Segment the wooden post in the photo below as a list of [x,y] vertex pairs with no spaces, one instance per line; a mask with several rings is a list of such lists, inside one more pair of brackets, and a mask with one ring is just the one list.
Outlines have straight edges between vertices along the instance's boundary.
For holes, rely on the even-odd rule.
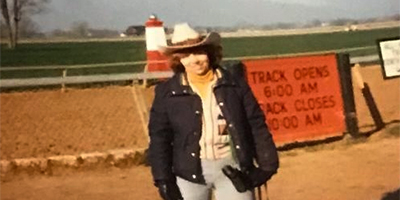
[[[145,88],[146,88],[148,84],[147,83],[147,79],[145,78],[144,77],[142,86]],[[144,68],[144,71],[145,73],[148,72],[148,64],[146,64]]]
[[364,82],[362,76],[360,72],[360,66],[361,65],[357,64],[353,67],[354,77],[356,82],[358,86],[361,90],[367,104],[368,108],[376,126],[377,131],[378,130],[382,129],[385,125],[383,121],[380,113],[378,109],[376,104],[369,87],[367,83]]
[[63,80],[61,87],[61,92],[65,92],[66,90],[65,81],[64,81],[67,75],[67,68],[64,68],[62,72],[62,76]]
[[341,85],[343,102],[345,119],[347,130],[350,134],[353,137],[357,137],[359,134],[358,121],[356,113],[356,110],[354,98],[353,88],[350,63],[349,54],[341,53],[336,55],[338,64],[338,69],[340,77],[340,81]]
[[268,191],[267,183],[263,184],[263,185],[256,188],[255,189],[254,193],[256,194],[252,197],[256,200],[269,200]]
[[360,72],[360,66],[358,63],[356,64],[352,67],[353,69],[353,74],[354,80],[357,86],[361,89],[365,88],[364,87],[364,82],[362,76]]
[[[134,87],[135,85],[139,85],[139,82],[140,78],[138,78],[135,76],[132,78],[132,85],[130,86]],[[136,73],[133,74],[134,76],[135,74]]]
[[132,86],[132,91],[131,89],[134,98],[135,104],[139,112],[140,119],[141,121],[145,136],[147,139],[149,143],[150,140],[148,134],[147,135],[148,130],[147,126],[149,117],[149,113],[148,112],[146,103],[144,99],[143,94],[141,90],[142,89],[137,86]]
[[263,187],[264,189],[264,198],[263,196],[262,200],[269,200],[268,189],[268,185],[266,182],[263,186],[265,187]]

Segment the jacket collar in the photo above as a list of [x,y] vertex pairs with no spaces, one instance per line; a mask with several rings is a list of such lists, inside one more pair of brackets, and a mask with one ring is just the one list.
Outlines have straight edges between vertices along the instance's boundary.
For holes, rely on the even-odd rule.
[[[230,73],[220,67],[219,67],[215,69],[215,73],[217,78],[217,82],[216,85],[235,85],[235,83],[232,78]],[[186,73],[179,73],[179,81],[181,86],[189,86],[189,84]]]
[[231,86],[236,86],[236,81],[234,79],[232,74],[226,70],[220,67],[219,67],[215,70],[217,70],[217,75],[220,74],[220,76],[217,81],[215,87],[224,86],[222,85]]
[[[189,84],[186,73],[178,73],[173,76],[173,83],[171,89],[171,94],[174,95],[179,95],[194,94]],[[215,72],[217,77],[217,81],[214,88],[226,85],[227,86],[235,86],[236,84],[232,76],[229,72],[224,69],[220,67],[216,67]]]

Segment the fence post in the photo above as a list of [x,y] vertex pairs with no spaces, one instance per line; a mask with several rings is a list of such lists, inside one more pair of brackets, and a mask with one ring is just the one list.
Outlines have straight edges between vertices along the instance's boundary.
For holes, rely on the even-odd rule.
[[338,70],[339,71],[340,79],[342,94],[344,110],[345,119],[347,130],[352,137],[357,137],[359,134],[358,121],[356,113],[356,110],[354,98],[353,88],[351,72],[351,67],[350,63],[349,54],[345,53],[336,54]]
[[62,72],[62,78],[63,80],[61,86],[61,92],[65,92],[66,88],[65,83],[65,79],[67,75],[67,68],[64,68]]
[[364,97],[367,104],[367,106],[373,119],[376,126],[376,130],[381,130],[385,125],[382,118],[376,103],[373,97],[368,84],[364,81],[360,72],[360,65],[357,63],[353,68],[354,76],[356,80],[355,81],[359,84],[357,84],[361,91]]
[[141,121],[142,127],[144,131],[145,136],[148,140],[148,143],[150,140],[148,134],[148,130],[147,126],[149,118],[149,113],[147,107],[147,105],[144,98],[142,89],[137,86],[132,86],[131,92],[132,92],[135,103],[136,106],[139,112],[139,116]]
[[[146,88],[147,86],[147,79],[145,78],[143,78],[143,87]],[[144,68],[144,71],[145,73],[148,72],[148,64],[146,64]]]

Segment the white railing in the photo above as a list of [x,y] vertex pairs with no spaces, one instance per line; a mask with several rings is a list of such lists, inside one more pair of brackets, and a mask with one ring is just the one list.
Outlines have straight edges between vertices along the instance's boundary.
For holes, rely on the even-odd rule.
[[105,82],[124,81],[141,80],[154,79],[171,77],[173,73],[171,72],[148,72],[146,73],[138,73],[132,74],[126,73],[122,74],[102,75],[92,75],[80,76],[60,77],[38,78],[13,79],[0,80],[0,87],[3,88],[15,87],[32,86],[58,85],[88,83]]
[[[26,67],[4,67],[0,68],[0,71],[36,70],[58,69],[63,70],[63,75],[60,77],[32,78],[4,79],[0,81],[0,88],[9,88],[16,87],[35,86],[60,85],[64,88],[66,84],[96,83],[101,82],[129,81],[142,80],[165,78],[171,77],[174,73],[170,72],[151,72],[131,73],[127,73],[103,75],[95,75],[73,76],[67,76],[67,69],[94,68],[100,67],[121,66],[146,65],[147,61],[141,61],[137,62],[129,62],[113,63],[101,64],[83,65],[61,66]],[[302,53],[281,55],[265,56],[237,57],[223,59],[226,60],[233,60],[256,59],[293,56],[318,54],[331,53],[334,51],[323,51],[325,52],[307,53]],[[379,55],[368,55],[370,56],[352,57],[350,59],[350,64],[379,61]],[[357,50],[371,48],[376,46],[371,46],[369,47],[362,47],[349,49],[345,49],[347,52]],[[345,51],[343,50],[335,50],[336,53]],[[151,62],[154,63],[161,63],[159,62]]]

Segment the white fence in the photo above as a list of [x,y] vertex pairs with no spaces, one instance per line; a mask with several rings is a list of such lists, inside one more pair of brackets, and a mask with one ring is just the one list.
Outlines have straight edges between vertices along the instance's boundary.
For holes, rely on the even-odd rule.
[[[58,69],[63,70],[63,75],[60,77],[32,78],[14,79],[8,79],[0,80],[0,88],[24,87],[29,86],[61,85],[63,88],[67,84],[95,83],[102,82],[127,81],[167,78],[172,76],[173,72],[153,72],[131,73],[127,73],[103,75],[95,75],[73,76],[67,76],[67,69],[92,68],[102,67],[121,66],[146,65],[147,61],[140,61],[138,62],[108,63],[106,64],[82,65],[64,66],[54,66],[32,67],[4,67],[0,68],[0,71],[19,71],[36,70],[40,69],[43,70]],[[351,64],[367,62],[374,62],[379,60],[379,55],[368,55],[370,56],[354,57],[350,57]],[[240,57],[231,58],[227,58],[223,60],[234,60],[255,59],[277,57],[295,56],[304,55],[310,55],[310,53],[299,54],[293,54],[269,56]],[[349,49],[335,50],[336,53],[346,50],[345,52],[363,49],[374,48],[376,46],[372,46],[368,47],[362,47]],[[327,52],[317,52],[312,54],[332,53],[332,50]]]

